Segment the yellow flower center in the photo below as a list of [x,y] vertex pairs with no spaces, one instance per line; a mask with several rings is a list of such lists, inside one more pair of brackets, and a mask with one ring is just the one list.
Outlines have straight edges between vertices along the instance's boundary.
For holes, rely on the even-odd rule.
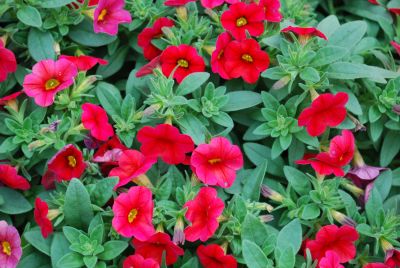
[[103,9],[100,13],[98,17],[98,21],[104,21],[105,17],[107,14],[107,10],[105,9]]
[[77,161],[75,157],[73,156],[69,156],[67,157],[68,161],[68,165],[72,167],[75,167],[77,163]]
[[177,62],[177,65],[183,68],[188,68],[189,66],[189,64],[187,60],[183,59],[179,59]]
[[52,90],[56,88],[56,87],[60,85],[60,82],[56,79],[52,78],[52,79],[47,80],[45,84],[45,90]]
[[5,254],[8,256],[12,255],[11,254],[11,246],[9,242],[5,241],[4,241],[0,244],[2,244],[3,252]]
[[209,163],[213,165],[214,164],[222,162],[221,161],[221,159],[219,158],[216,158],[208,160]]
[[137,215],[138,211],[135,209],[133,209],[129,212],[128,217],[128,222],[131,223],[133,222]]
[[241,58],[245,61],[249,62],[253,62],[253,59],[251,55],[247,54],[243,54]]
[[241,17],[237,19],[236,22],[237,27],[241,27],[247,25],[248,22],[246,18],[245,17]]

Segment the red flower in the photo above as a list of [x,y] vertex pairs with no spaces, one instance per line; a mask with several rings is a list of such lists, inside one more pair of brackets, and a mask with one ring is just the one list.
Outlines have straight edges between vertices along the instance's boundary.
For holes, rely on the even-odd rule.
[[142,66],[137,72],[135,76],[138,77],[142,77],[151,74],[153,74],[153,70],[156,68],[161,66],[160,60],[161,58],[161,56],[156,56],[158,57],[153,58],[150,62]]
[[210,185],[217,185],[224,188],[230,187],[233,183],[236,177],[236,171],[243,167],[243,157],[239,147],[236,145],[232,145],[229,140],[223,137],[215,137],[217,138],[212,138],[209,144],[201,144],[192,152],[191,163],[192,168],[200,180],[204,183]]
[[400,44],[396,43],[398,42],[392,41],[390,43],[393,47],[393,49],[394,47],[398,55],[400,55]]
[[161,264],[163,252],[166,251],[166,265],[172,265],[177,261],[178,257],[184,255],[184,250],[173,243],[170,238],[168,234],[160,232],[158,232],[145,241],[141,241],[135,238],[133,239],[133,243],[135,250],[135,254],[139,254],[145,258],[151,258],[155,260],[160,264]]
[[391,249],[386,252],[385,263],[385,265],[390,266],[388,267],[393,268],[400,267],[400,250],[395,249]]
[[364,264],[363,268],[390,268],[390,267],[382,263],[369,263],[365,265]]
[[28,181],[23,177],[17,174],[17,169],[14,167],[10,165],[4,164],[0,164],[0,183],[5,185],[13,189],[26,190],[30,189],[30,185]]
[[[108,140],[100,146],[96,152],[93,157],[93,161],[102,163],[101,165],[101,169],[102,173],[106,176],[111,170],[113,168],[118,166],[118,158],[115,158],[115,152],[117,152],[112,150],[119,150],[119,152],[121,152],[128,149],[124,144],[123,145],[117,135],[115,135],[110,139]],[[110,159],[109,155],[111,151],[113,153],[111,158]],[[108,152],[108,155],[105,154]]]
[[152,192],[147,188],[143,186],[135,186],[130,188],[128,192],[120,194],[115,200],[112,209],[114,213],[114,217],[112,223],[113,228],[120,234],[125,237],[134,237],[140,240],[146,240],[156,232],[152,223],[154,203],[152,199]]
[[170,27],[174,26],[174,22],[172,20],[163,17],[158,19],[154,22],[153,27],[148,27],[143,29],[142,31],[138,36],[138,46],[142,48],[143,50],[143,54],[146,59],[151,60],[159,55],[163,52],[152,44],[152,40],[161,38],[163,35],[162,28],[165,27]]
[[396,15],[400,15],[400,8],[388,8],[389,11]]
[[115,176],[119,177],[119,181],[115,188],[117,188],[125,185],[139,176],[147,172],[157,160],[156,158],[152,157],[153,158],[145,157],[141,152],[134,150],[126,150],[122,152],[118,161],[118,167],[112,169],[109,176]]
[[317,29],[313,27],[303,27],[289,26],[285,28],[280,31],[284,33],[291,32],[292,32],[297,35],[301,38],[306,39],[308,39],[313,36],[316,36],[324,39],[327,40],[327,38],[322,32]]
[[176,7],[179,6],[183,6],[190,2],[194,2],[197,0],[166,0],[164,3],[165,6],[172,6]]
[[108,64],[108,61],[103,59],[90,56],[83,55],[79,56],[72,56],[62,55],[61,54],[60,59],[65,59],[71,62],[76,66],[79,71],[87,71],[91,69],[97,64],[104,65]]
[[303,165],[311,165],[312,167],[318,174],[323,175],[328,175],[333,174],[340,177],[344,176],[345,174],[341,166],[339,165],[335,162],[333,160],[327,152],[321,152],[323,153],[315,154],[305,154],[303,158],[303,159],[295,161],[296,164]]
[[262,9],[255,3],[247,4],[240,2],[231,5],[228,10],[227,10],[222,14],[221,19],[222,26],[228,31],[238,40],[242,40],[246,39],[246,30],[252,36],[260,36],[264,31],[264,23],[265,15]]
[[205,64],[203,58],[199,56],[195,48],[185,44],[177,46],[170,46],[164,50],[162,54],[160,59],[162,71],[165,76],[170,76],[176,67],[176,69],[173,76],[179,84],[188,75],[195,72],[201,72],[205,70]]
[[14,93],[0,98],[0,106],[10,105],[8,104],[13,101],[19,96],[23,93],[23,91],[19,91]]
[[204,242],[208,240],[214,234],[217,229],[219,225],[217,218],[221,215],[224,209],[224,203],[221,199],[217,197],[217,191],[213,188],[209,187],[205,187],[200,189],[200,190],[196,197],[192,200],[185,203],[183,207],[187,207],[188,209],[186,212],[185,217],[193,224],[187,227],[184,231],[186,240],[193,242],[199,239]]
[[190,136],[180,133],[178,128],[168,124],[160,124],[155,127],[146,126],[139,130],[137,134],[137,140],[142,144],[140,148],[141,152],[147,157],[161,157],[162,160],[168,164],[174,165],[175,164],[183,163],[186,157],[186,154],[192,152],[194,148],[194,144]]
[[106,33],[110,35],[117,35],[118,29],[119,24],[124,23],[131,23],[132,20],[131,15],[128,11],[124,10],[125,0],[100,0],[94,12],[94,25],[93,23],[95,33]]
[[214,73],[218,73],[222,78],[226,79],[230,79],[230,78],[225,69],[225,67],[226,57],[224,56],[225,52],[225,50],[232,40],[231,36],[228,32],[224,32],[218,36],[216,43],[216,48],[213,52],[211,56],[211,66],[212,70]]
[[324,258],[327,252],[330,251],[334,252],[339,258],[339,263],[344,263],[349,261],[353,259],[356,255],[356,248],[354,243],[359,237],[357,230],[353,227],[346,225],[339,227],[335,225],[325,225],[317,232],[315,240],[310,240],[306,243],[306,247],[310,250],[313,260],[317,259],[319,261]]
[[48,205],[47,203],[43,201],[38,197],[35,201],[34,216],[34,218],[36,222],[39,226],[41,230],[41,232],[44,238],[47,238],[49,234],[53,233],[53,228],[52,223],[47,217],[49,210]]
[[80,178],[84,172],[86,168],[86,164],[83,160],[83,156],[81,151],[77,149],[74,145],[68,144],[53,156],[48,163],[48,171],[52,173],[58,182],[65,180],[69,181],[73,178]]
[[376,1],[378,0],[368,0],[369,2],[375,5],[379,5],[380,4]]
[[237,262],[235,258],[231,255],[225,255],[224,251],[223,250],[219,245],[215,244],[210,244],[206,246],[202,245],[200,245],[197,249],[197,255],[201,264],[205,267],[210,268],[236,268],[237,266]]
[[305,126],[308,133],[312,136],[318,136],[324,133],[327,127],[335,127],[342,123],[346,117],[347,112],[345,106],[348,101],[348,93],[340,92],[335,95],[329,93],[321,94],[312,102],[311,106],[303,110],[299,116],[298,121],[298,126]]
[[225,51],[224,58],[225,56],[225,69],[228,75],[232,78],[237,78],[242,77],[245,82],[250,83],[256,83],[259,77],[260,73],[267,69],[270,62],[268,54],[261,49],[257,41],[252,39],[247,39],[241,42],[237,41],[230,42]]
[[201,0],[201,3],[203,7],[213,9],[215,7],[222,5],[224,2],[224,0]]
[[283,18],[281,13],[280,12],[280,6],[281,8],[280,0],[261,0],[259,4],[262,8],[263,7],[265,15],[265,20],[266,20],[270,22],[280,22],[282,19]]
[[160,267],[158,263],[154,260],[150,258],[146,259],[144,259],[141,255],[135,254],[136,255],[132,255],[126,258],[123,263],[123,268],[158,268]]
[[319,262],[317,267],[320,268],[344,268],[344,266],[340,264],[340,260],[338,255],[333,251],[327,251],[325,255]]
[[17,64],[15,56],[13,52],[5,47],[1,39],[0,41],[0,83],[6,80],[9,73],[14,73],[17,69]]
[[109,123],[107,114],[104,109],[97,105],[95,105],[90,103],[86,103],[82,105],[83,114],[82,112],[82,122],[85,128],[89,130],[91,135],[95,138],[101,141],[105,141],[114,135],[113,127]]

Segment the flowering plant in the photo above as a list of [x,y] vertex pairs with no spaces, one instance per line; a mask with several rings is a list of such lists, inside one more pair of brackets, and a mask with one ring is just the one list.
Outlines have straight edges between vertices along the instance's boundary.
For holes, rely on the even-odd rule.
[[0,268],[31,267],[79,268],[128,267],[287,268],[400,267],[400,171],[398,158],[400,150],[400,78],[399,71],[400,37],[400,1],[396,0],[141,0],[2,0],[0,4]]

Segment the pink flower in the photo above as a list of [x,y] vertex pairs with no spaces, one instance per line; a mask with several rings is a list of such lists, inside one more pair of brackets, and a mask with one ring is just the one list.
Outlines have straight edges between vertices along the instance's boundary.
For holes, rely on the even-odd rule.
[[46,60],[42,60],[33,66],[32,73],[26,76],[23,83],[23,87],[26,94],[27,95],[34,98],[36,104],[40,106],[45,107],[52,105],[54,101],[56,93],[69,87],[74,83],[74,79],[78,72],[76,66],[68,60],[62,59],[56,61],[50,59]]
[[91,69],[97,64],[103,65],[107,65],[108,61],[103,59],[90,56],[83,55],[79,56],[72,56],[62,55],[58,58],[61,59],[65,59],[75,64],[79,71],[87,71]]
[[148,259],[143,258],[141,255],[137,254],[129,256],[124,260],[123,264],[123,268],[158,268],[160,267],[158,263],[158,262],[151,258],[146,258]]
[[324,254],[326,255],[320,260],[318,264],[318,268],[344,268],[344,266],[340,264],[340,259],[338,255],[333,251],[328,251]]
[[217,138],[212,138],[209,144],[201,144],[192,152],[191,163],[192,168],[200,180],[204,183],[210,185],[217,185],[224,188],[230,187],[233,183],[236,177],[236,171],[243,167],[243,157],[239,147],[231,144],[229,140],[224,137],[215,137]]
[[122,8],[125,4],[124,0],[100,0],[97,7],[94,12],[94,33],[106,33],[110,35],[116,35],[118,32],[118,25],[122,23],[131,23],[132,19],[130,13]]
[[8,225],[6,221],[0,221],[0,267],[9,268],[15,268],[17,265],[22,255],[21,242],[20,237],[16,228],[10,225]]
[[13,52],[5,47],[2,41],[0,39],[0,83],[6,80],[9,73],[14,73],[17,69],[17,64],[15,56]]
[[201,3],[203,7],[213,9],[215,7],[222,5],[224,2],[224,0],[201,0]]
[[90,103],[86,103],[82,105],[83,114],[82,112],[82,122],[85,128],[89,130],[91,135],[95,138],[101,141],[106,141],[115,134],[113,128],[109,123],[107,114],[104,109],[97,105],[95,105]]

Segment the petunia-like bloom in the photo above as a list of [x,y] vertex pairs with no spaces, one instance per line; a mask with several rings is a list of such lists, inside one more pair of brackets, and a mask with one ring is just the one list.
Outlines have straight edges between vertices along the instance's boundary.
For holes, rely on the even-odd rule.
[[137,38],[138,40],[138,46],[142,48],[143,50],[143,54],[146,59],[151,60],[156,57],[160,55],[162,51],[152,44],[152,40],[161,38],[163,35],[162,27],[173,27],[175,22],[170,19],[163,17],[158,19],[154,22],[154,23],[152,27],[148,27],[144,28]]
[[321,38],[327,40],[327,38],[322,32],[317,29],[313,27],[303,27],[289,26],[281,30],[281,32],[286,33],[291,32],[295,34],[299,37],[299,41],[302,45],[303,44],[307,43],[310,38],[314,36],[320,37]]
[[303,158],[303,159],[295,161],[296,164],[303,165],[311,165],[311,166],[318,174],[323,175],[328,175],[333,174],[340,177],[344,176],[345,174],[342,168],[343,167],[339,165],[335,162],[333,160],[330,156],[328,152],[321,152],[323,153],[315,154],[305,154]]
[[159,232],[153,235],[145,241],[141,241],[136,238],[133,239],[133,243],[135,250],[135,254],[139,254],[145,258],[151,258],[155,260],[161,265],[162,260],[163,252],[165,252],[166,260],[166,265],[172,265],[177,261],[178,257],[184,255],[184,250],[176,245],[172,242],[169,235],[165,233]]
[[83,156],[81,151],[77,149],[73,144],[69,144],[64,147],[52,157],[48,163],[48,171],[54,174],[57,181],[60,182],[64,180],[68,181],[74,178],[80,178],[84,172],[87,165],[86,164],[83,159]]
[[78,71],[76,65],[65,59],[60,59],[56,61],[48,59],[39,62],[33,66],[32,73],[25,76],[23,84],[24,92],[29,96],[34,98],[36,104],[43,107],[47,107],[53,104],[56,93],[67,88],[73,84]]
[[395,249],[391,249],[386,252],[385,261],[385,265],[389,266],[391,268],[395,268],[400,267],[400,250]]
[[210,244],[206,246],[202,245],[201,245],[197,248],[196,252],[200,262],[203,266],[203,267],[212,268],[236,268],[237,266],[237,262],[235,258],[231,255],[226,255],[223,250],[219,245],[215,244]]
[[16,228],[12,226],[7,224],[7,222],[2,220],[0,223],[0,266],[6,268],[13,268],[17,267],[17,265],[22,255],[21,240],[18,232]]
[[398,42],[392,41],[390,43],[396,51],[399,56],[400,54],[400,44],[396,43]]
[[317,232],[315,240],[308,240],[305,247],[309,249],[311,253],[313,260],[317,260],[319,261],[324,258],[327,252],[331,251],[335,253],[339,258],[339,263],[344,263],[349,261],[353,259],[356,255],[356,248],[354,244],[359,237],[357,230],[353,227],[346,225],[339,227],[335,225],[325,225]]
[[152,199],[152,192],[147,188],[143,186],[135,186],[130,188],[128,192],[120,194],[115,200],[112,209],[114,213],[114,217],[112,223],[113,228],[121,235],[125,237],[134,237],[140,240],[146,240],[156,232],[152,223],[154,203]]
[[319,262],[317,267],[320,268],[344,268],[344,266],[340,264],[340,259],[338,255],[333,251],[327,251],[325,255]]
[[28,180],[18,174],[16,168],[10,165],[4,164],[0,164],[0,184],[3,184],[13,189],[23,190],[27,190],[30,188],[30,184]]
[[232,38],[230,34],[226,32],[224,32],[218,36],[216,43],[216,47],[211,56],[211,66],[212,70],[214,73],[218,73],[222,78],[226,79],[230,79],[230,77],[225,69],[225,61],[226,63],[225,50],[226,48],[232,40]]
[[184,162],[186,158],[186,154],[192,152],[194,148],[194,143],[191,137],[187,135],[180,133],[179,129],[171,125],[167,124],[160,124],[155,127],[146,126],[139,130],[137,134],[137,139],[141,144],[140,151],[147,157],[155,158],[159,157],[168,164],[172,165],[179,164]]
[[91,135],[95,138],[101,141],[106,141],[115,134],[112,126],[108,121],[108,116],[104,109],[100,106],[89,103],[82,104],[82,122],[84,127],[89,130]]
[[100,58],[84,55],[76,56],[72,56],[62,55],[61,54],[60,59],[65,59],[71,62],[76,66],[79,71],[87,71],[93,68],[96,64],[103,65],[107,65],[109,61]]
[[53,233],[53,227],[52,223],[48,218],[49,208],[47,203],[43,201],[38,197],[35,201],[34,216],[35,221],[39,226],[41,230],[41,232],[44,238],[47,238],[49,234]]
[[229,77],[233,78],[237,78],[242,77],[245,82],[250,83],[256,83],[259,77],[261,72],[265,71],[268,67],[270,62],[268,54],[262,50],[259,44],[256,40],[252,39],[247,39],[242,41],[233,41],[229,43],[225,50],[224,55],[225,59],[225,63],[224,67]]
[[131,15],[128,11],[124,10],[125,0],[100,0],[94,12],[94,33],[106,33],[110,35],[116,35],[118,32],[118,28],[119,24],[124,23],[131,23],[132,21]]
[[195,48],[186,44],[182,44],[178,46],[171,46],[167,47],[161,55],[160,59],[162,71],[165,76],[169,76],[174,70],[173,76],[179,84],[188,75],[195,72],[201,72],[205,70],[205,66],[204,59],[200,56],[198,54]]
[[224,209],[224,203],[222,199],[218,198],[217,191],[213,188],[209,187],[205,187],[200,189],[200,190],[196,197],[192,200],[185,203],[183,207],[189,208],[186,212],[185,217],[191,222],[191,226],[186,227],[184,231],[186,240],[193,242],[197,240],[206,241],[214,234],[217,229],[219,225],[217,218],[221,215]]
[[118,161],[123,151],[128,149],[120,140],[116,134],[114,136],[102,144],[100,146],[97,150],[93,156],[93,162],[101,163],[100,165],[101,171],[103,175],[107,176],[113,168],[118,166]]
[[201,3],[203,7],[207,8],[212,9],[223,4],[226,1],[224,0],[201,0]]
[[197,0],[166,0],[164,3],[165,6],[171,6],[176,7],[183,6],[190,2],[194,2]]
[[136,255],[132,255],[126,258],[123,263],[123,268],[158,268],[160,267],[158,263],[153,259],[149,258],[148,259],[144,259],[141,255],[135,254]]
[[121,153],[118,162],[118,167],[114,168],[110,171],[109,176],[115,176],[119,177],[119,181],[115,188],[117,188],[125,185],[139,176],[147,172],[157,160],[156,158],[152,157],[148,157],[144,156],[141,152],[134,150],[126,150]]
[[17,65],[16,58],[13,52],[5,47],[1,39],[0,42],[0,83],[6,80],[8,75],[8,74],[13,73],[17,70]]
[[304,109],[300,114],[298,120],[298,126],[305,126],[307,131],[310,136],[318,136],[324,133],[327,127],[335,127],[342,123],[345,120],[347,112],[345,106],[348,101],[348,94],[344,92],[340,92],[335,95],[328,93],[322,94],[317,97],[312,103],[310,107]]
[[365,265],[364,264],[363,268],[391,268],[383,263],[369,263]]
[[266,21],[273,22],[279,22],[281,21],[283,17],[280,11],[281,3],[280,5],[280,0],[260,0],[259,5],[264,9],[265,19]]
[[224,29],[230,32],[236,39],[241,40],[246,39],[246,31],[252,36],[256,37],[261,35],[264,31],[264,23],[265,17],[264,10],[254,3],[248,4],[241,2],[230,5],[232,6],[221,15],[221,22]]
[[211,139],[210,144],[201,144],[193,151],[191,159],[191,166],[198,178],[204,183],[208,185],[217,185],[224,188],[230,187],[233,183],[236,177],[236,171],[243,167],[243,157],[239,147],[236,145],[232,145],[228,139],[224,137],[216,137]]

